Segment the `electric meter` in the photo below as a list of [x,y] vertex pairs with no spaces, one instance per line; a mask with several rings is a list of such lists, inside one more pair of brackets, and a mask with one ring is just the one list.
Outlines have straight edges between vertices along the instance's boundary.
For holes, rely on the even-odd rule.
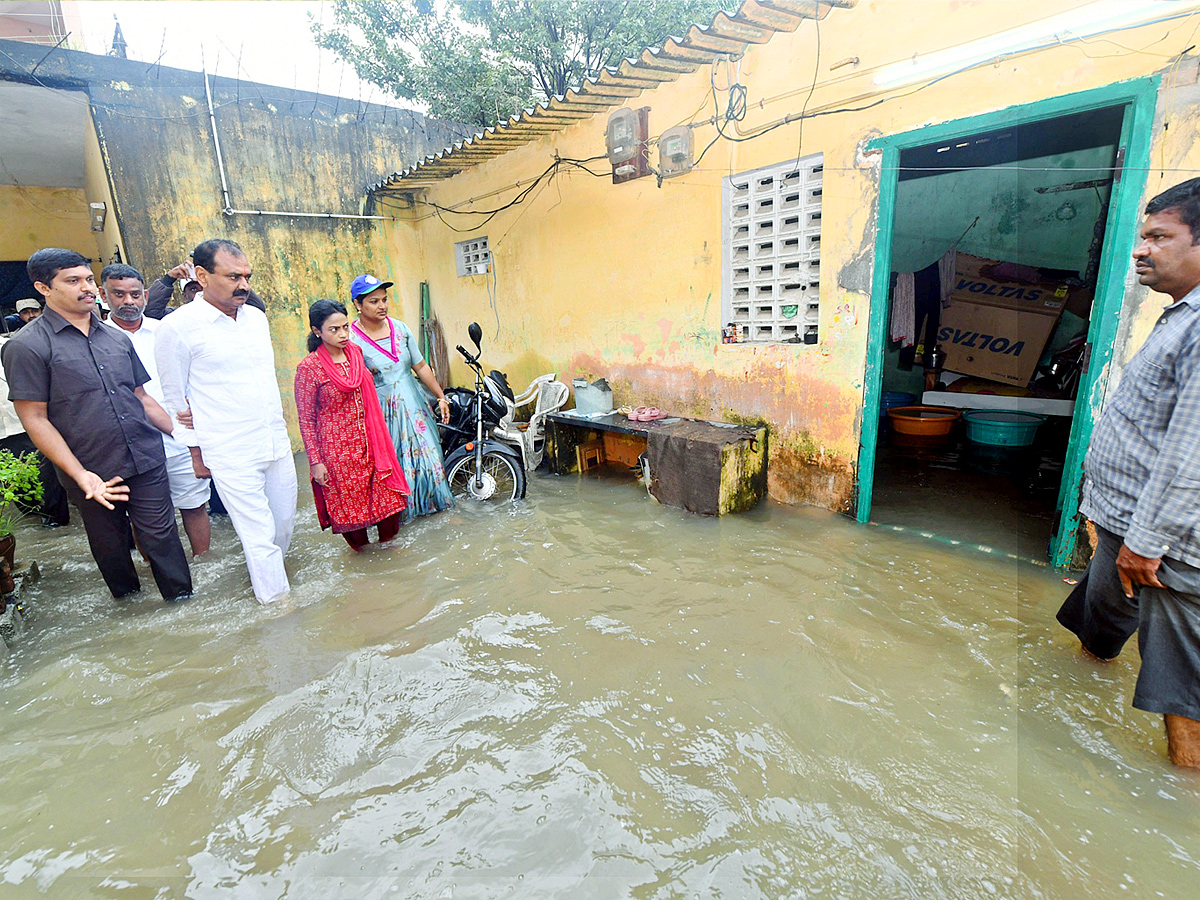
[[633,109],[623,108],[611,114],[608,121],[606,140],[608,158],[615,168],[634,160],[637,150],[637,114]]
[[662,177],[670,177],[690,171],[693,165],[693,144],[692,129],[685,124],[665,130],[659,139],[659,171]]
[[617,184],[647,175],[650,169],[647,146],[649,106],[636,109],[622,108],[609,115],[606,133],[606,149],[613,173],[613,183]]

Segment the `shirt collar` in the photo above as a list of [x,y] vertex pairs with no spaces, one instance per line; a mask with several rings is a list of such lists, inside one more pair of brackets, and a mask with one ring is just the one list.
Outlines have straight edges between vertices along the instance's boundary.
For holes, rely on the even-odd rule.
[[1198,284],[1182,298],[1164,307],[1164,312],[1174,310],[1185,304],[1195,310],[1200,311],[1200,284]]
[[[59,333],[64,329],[68,327],[74,327],[71,323],[60,314],[47,305],[44,309],[41,318],[46,320],[47,324],[55,333]],[[92,326],[102,325],[104,324],[94,310],[91,312]]]
[[198,292],[191,303],[199,303],[204,311],[203,319],[208,322],[213,323],[220,321],[223,318],[228,318],[232,321],[236,322],[236,317],[229,317],[221,310],[213,304],[204,299],[203,292]]
[[131,332],[118,325],[113,319],[111,313],[108,320],[104,320],[103,324],[131,338],[142,332],[151,333],[157,325],[157,321],[147,316],[143,315],[140,326],[135,332]]

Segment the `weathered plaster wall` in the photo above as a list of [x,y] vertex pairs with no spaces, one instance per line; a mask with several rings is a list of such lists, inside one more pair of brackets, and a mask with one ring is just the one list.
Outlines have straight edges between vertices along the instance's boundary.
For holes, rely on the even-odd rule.
[[[1200,175],[1200,86],[1200,59],[1192,55],[1164,68],[1163,86],[1160,91],[1154,126],[1156,138],[1151,154],[1151,168],[1147,174],[1143,199],[1147,200],[1176,183]],[[1137,284],[1131,266],[1126,274],[1126,301],[1118,334],[1115,371],[1109,379],[1109,392],[1119,380],[1120,370],[1148,336],[1161,310],[1170,300],[1165,295],[1155,294]]]
[[[195,245],[208,237],[230,237],[242,245],[254,269],[254,286],[268,304],[281,388],[289,399],[295,366],[304,353],[308,304],[325,296],[345,301],[351,279],[362,271],[391,274],[376,222],[295,217],[223,215],[221,184],[202,76],[198,73],[67,51],[55,51],[39,65],[37,80],[52,86],[84,89],[90,96],[96,136],[95,153],[89,152],[88,191],[101,192],[106,180],[113,186],[109,218],[123,240],[123,256],[152,279],[184,260]],[[318,213],[360,213],[367,185],[410,159],[442,148],[458,134],[451,128],[414,112],[216,77],[211,87],[233,208]],[[21,80],[47,51],[12,42],[0,42],[11,59],[0,58],[0,77]],[[102,241],[101,253],[107,262],[115,244],[115,233]],[[294,421],[294,405],[285,399],[285,409]]]
[[[424,253],[424,269],[405,270],[407,282],[431,281],[433,304],[453,346],[473,318],[484,325],[486,362],[507,370],[517,384],[542,371],[557,370],[560,377],[606,375],[614,384],[618,403],[652,403],[678,413],[721,418],[763,418],[772,426],[770,491],[775,497],[847,510],[852,506],[861,411],[879,178],[878,155],[860,149],[872,138],[1162,71],[1191,41],[1182,20],[1122,33],[1120,43],[1134,48],[1154,43],[1156,55],[1127,53],[1111,44],[1063,46],[1016,57],[936,82],[881,94],[873,80],[882,66],[997,32],[995,2],[864,2],[748,50],[740,62],[704,69],[628,100],[628,107],[650,106],[651,136],[681,122],[702,121],[713,108],[710,85],[739,80],[748,87],[748,114],[737,129],[746,134],[802,110],[822,114],[742,143],[719,142],[707,153],[699,170],[656,187],[652,177],[617,186],[572,168],[475,232],[456,234],[420,205],[408,224],[388,227],[392,248],[411,245],[415,231]],[[721,345],[721,178],[817,151],[825,153],[820,342],[815,345]],[[504,204],[516,192],[496,190],[535,177],[559,156],[584,159],[604,153],[604,113],[428,188],[427,199],[442,206],[488,210]],[[1200,169],[1200,145],[1191,108],[1156,142],[1154,159],[1172,167]],[[494,307],[485,276],[455,277],[452,243],[477,234],[488,234],[496,260]],[[1006,3],[1003,27],[1013,27],[1080,6],[1081,2]],[[1143,290],[1130,288],[1129,318],[1148,303]],[[1150,173],[1155,190],[1189,175]],[[714,136],[712,126],[695,129],[698,150]],[[474,227],[473,217],[445,215],[458,228]],[[1125,359],[1134,341],[1124,333],[1117,357]],[[1175,105],[1195,100],[1182,88],[1173,93]],[[821,43],[816,85],[812,86],[819,26]],[[860,63],[830,71],[832,63],[853,57]]]
[[0,222],[4,223],[0,231],[0,261],[22,261],[39,248],[49,246],[82,247],[81,252],[88,252],[94,245],[93,236],[89,229],[88,202],[84,191],[80,189],[0,185]]
[[[94,258],[100,261],[96,267],[99,272],[107,262],[119,255],[122,260],[132,259],[121,232],[119,211],[113,192],[106,161],[95,124],[89,118],[89,126],[82,137],[84,145],[85,179],[85,192],[87,204],[100,201],[105,204],[106,214],[104,227],[101,232],[90,232],[94,250]],[[148,277],[153,277],[148,273],[142,273]]]

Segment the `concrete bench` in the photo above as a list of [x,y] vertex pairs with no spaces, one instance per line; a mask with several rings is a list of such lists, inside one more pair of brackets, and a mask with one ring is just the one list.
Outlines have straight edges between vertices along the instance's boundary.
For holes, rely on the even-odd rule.
[[663,504],[706,515],[720,515],[752,509],[766,492],[767,470],[767,428],[763,425],[747,426],[676,417],[649,422],[634,422],[615,412],[597,416],[579,416],[570,411],[547,416],[547,458],[551,472],[558,475],[587,470],[606,461],[635,467],[640,457],[649,464],[649,492]]

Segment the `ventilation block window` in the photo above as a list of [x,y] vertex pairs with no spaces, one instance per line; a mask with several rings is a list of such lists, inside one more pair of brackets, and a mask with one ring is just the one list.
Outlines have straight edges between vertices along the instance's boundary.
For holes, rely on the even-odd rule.
[[785,342],[815,344],[818,339],[820,248],[823,155],[819,154],[728,177],[723,182],[724,242],[724,286],[722,326],[733,322],[741,342]]
[[457,276],[479,275],[486,274],[491,263],[491,257],[488,238],[484,236],[476,239],[454,243]]

